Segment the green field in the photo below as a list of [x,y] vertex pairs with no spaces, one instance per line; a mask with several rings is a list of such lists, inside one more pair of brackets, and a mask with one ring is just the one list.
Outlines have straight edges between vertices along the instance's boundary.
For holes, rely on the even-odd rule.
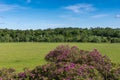
[[44,59],[45,55],[51,50],[55,48],[57,46],[63,44],[75,45],[79,47],[81,49],[87,50],[91,50],[95,48],[97,48],[101,53],[109,56],[113,62],[118,63],[120,63],[120,43],[113,43],[115,44],[107,43],[97,43],[99,44],[95,43],[0,43],[0,68],[4,68],[3,67],[7,68],[11,67],[16,69],[18,71],[22,71],[24,67],[29,67],[30,69],[35,67],[37,65],[42,65],[46,63],[46,61]]

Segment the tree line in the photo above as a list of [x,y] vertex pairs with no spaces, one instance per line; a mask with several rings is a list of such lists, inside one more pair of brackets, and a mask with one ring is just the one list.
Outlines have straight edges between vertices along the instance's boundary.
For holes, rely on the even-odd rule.
[[71,27],[67,28],[61,28],[49,29],[51,28],[42,30],[41,29],[35,30],[20,30],[4,29],[0,29],[0,42],[93,42],[97,43],[104,42],[116,43],[120,43],[120,28],[114,28],[116,29],[110,28],[99,28],[101,27],[93,28],[74,28]]

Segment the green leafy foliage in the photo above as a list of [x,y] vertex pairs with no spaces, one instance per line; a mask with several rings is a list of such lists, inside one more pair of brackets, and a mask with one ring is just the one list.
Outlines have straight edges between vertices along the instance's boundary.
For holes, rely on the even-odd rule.
[[91,29],[84,28],[86,29],[82,28],[74,28],[68,27],[70,28],[59,28],[51,29],[39,30],[41,29],[37,30],[14,30],[4,29],[0,29],[0,42],[92,42],[97,43],[104,42],[119,43],[120,41],[120,29],[118,28],[119,29],[105,28],[99,28],[101,27],[95,28],[89,28]]

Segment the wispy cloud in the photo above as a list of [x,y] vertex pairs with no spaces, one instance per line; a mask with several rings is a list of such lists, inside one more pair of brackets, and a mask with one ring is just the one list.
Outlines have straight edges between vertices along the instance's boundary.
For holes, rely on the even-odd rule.
[[0,24],[4,24],[3,19],[5,18],[2,16],[0,16]]
[[77,4],[64,7],[64,9],[72,11],[76,13],[81,13],[93,11],[97,8],[93,7],[93,5],[91,4],[87,4],[83,3],[81,4]]
[[0,19],[4,19],[4,17],[2,16],[0,16]]
[[27,3],[31,3],[31,0],[26,0]]
[[0,22],[0,24],[6,24],[4,22]]
[[4,12],[13,10],[18,9],[24,9],[26,8],[18,5],[12,5],[4,4],[0,4],[0,12]]
[[53,23],[51,24],[46,24],[43,26],[50,27],[48,26],[58,27],[62,27],[66,25],[64,24],[59,24],[61,23],[56,24],[55,22],[55,24]]
[[120,14],[118,14],[114,16],[117,18],[120,18]]
[[60,15],[59,17],[64,19],[71,20],[78,20],[80,18],[76,17],[75,17],[71,15]]
[[107,14],[96,14],[98,15],[93,15],[92,18],[100,18],[107,17],[109,15]]

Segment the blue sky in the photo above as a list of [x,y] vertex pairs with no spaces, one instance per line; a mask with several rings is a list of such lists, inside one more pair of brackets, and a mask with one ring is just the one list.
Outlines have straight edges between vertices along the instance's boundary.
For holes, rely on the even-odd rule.
[[99,27],[97,26],[105,27],[120,28],[120,0],[0,0],[0,28],[17,29],[43,29],[61,27],[81,27],[79,28]]

